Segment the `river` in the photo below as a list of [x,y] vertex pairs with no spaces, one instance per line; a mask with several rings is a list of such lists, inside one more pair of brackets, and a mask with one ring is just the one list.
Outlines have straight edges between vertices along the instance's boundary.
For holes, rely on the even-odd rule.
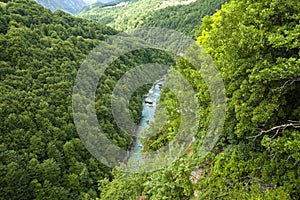
[[143,147],[139,138],[143,138],[142,134],[144,130],[149,128],[149,122],[151,122],[154,120],[156,107],[159,100],[161,89],[162,84],[163,85],[164,81],[165,80],[161,79],[157,81],[156,81],[148,93],[143,99],[142,105],[143,103],[142,117],[139,124],[135,136],[136,134],[136,141],[135,141],[133,149],[131,153],[131,157],[132,163],[139,164],[143,163],[143,154],[141,154]]

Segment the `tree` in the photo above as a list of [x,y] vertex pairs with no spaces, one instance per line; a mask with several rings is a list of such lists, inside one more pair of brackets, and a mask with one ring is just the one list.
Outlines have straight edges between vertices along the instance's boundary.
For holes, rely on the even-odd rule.
[[[300,122],[299,107],[300,103],[297,95],[300,91],[299,77],[300,73],[299,62],[299,21],[300,5],[298,1],[292,0],[287,1],[273,0],[252,1],[243,0],[226,3],[213,16],[204,18],[197,42],[206,49],[212,57],[218,70],[221,74],[226,88],[227,102],[227,112],[225,126],[222,134],[215,148],[204,158],[199,158],[197,153],[201,144],[201,139],[205,136],[211,111],[210,95],[203,79],[190,63],[183,59],[179,59],[177,68],[196,90],[200,104],[199,112],[200,116],[199,129],[196,134],[196,141],[179,160],[172,165],[159,171],[147,174],[145,184],[135,186],[131,192],[142,190],[141,194],[146,195],[148,199],[272,199],[297,199],[299,195],[299,147],[299,126]],[[169,138],[174,133],[165,130],[176,130],[176,123],[169,123],[164,128],[165,132],[159,132],[160,136],[146,141],[144,146],[148,151],[153,143],[157,146],[167,144],[162,138]],[[161,97],[165,110],[172,112],[176,104],[176,99],[170,91],[164,90]],[[124,188],[129,182],[120,180],[118,176],[111,183],[116,182],[119,188]],[[112,185],[100,195],[106,196],[106,191],[113,191]],[[176,121],[176,115],[171,116]]]

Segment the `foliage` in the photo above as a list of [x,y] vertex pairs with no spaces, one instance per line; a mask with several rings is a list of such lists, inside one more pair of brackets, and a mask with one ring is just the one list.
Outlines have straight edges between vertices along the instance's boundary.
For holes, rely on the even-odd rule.
[[[97,197],[97,180],[111,179],[111,169],[105,166],[98,161],[86,150],[78,136],[73,121],[71,102],[74,80],[78,70],[87,54],[109,36],[118,33],[112,28],[90,21],[73,17],[61,11],[52,12],[29,0],[19,0],[1,5],[0,12],[0,44],[1,53],[0,58],[1,67],[0,72],[0,95],[0,133],[0,156],[1,160],[0,199],[88,199]],[[96,95],[96,110],[99,121],[103,129],[114,143],[125,150],[129,149],[132,139],[130,135],[120,130],[113,118],[111,108],[111,95],[115,85],[125,72],[134,67],[144,63],[155,62],[171,65],[173,61],[169,55],[157,50],[147,49],[126,54],[114,61],[104,74],[99,84]],[[142,105],[142,96],[150,87],[146,85],[137,90],[130,100],[131,115],[135,122],[139,121]],[[128,89],[124,85],[124,90]]]
[[191,36],[194,36],[196,31],[201,24],[202,18],[207,15],[212,15],[216,10],[220,8],[223,3],[228,2],[225,0],[196,0],[198,1],[185,5],[171,6],[163,9],[152,12],[148,15],[147,15],[142,19],[143,23],[139,24],[141,26],[160,27],[172,29],[176,30]]
[[[143,49],[134,51],[128,54],[123,55],[111,64],[111,65],[105,72],[100,81],[97,89],[96,100],[96,110],[98,117],[99,122],[103,128],[103,130],[111,140],[115,144],[120,146],[124,149],[130,148],[131,141],[132,137],[120,129],[116,122],[112,113],[111,106],[111,100],[114,89],[119,79],[128,71],[137,67],[142,64],[147,63],[157,63],[164,64],[169,66],[174,64],[173,58],[164,52],[160,50],[152,49]],[[147,92],[150,88],[150,85],[145,83],[146,84],[136,90],[130,100],[129,108],[132,120],[135,124],[138,124],[140,120],[142,111],[142,98]],[[117,103],[121,104],[125,103],[123,98],[119,98]],[[130,92],[126,86],[123,87],[123,92],[127,91]],[[159,72],[164,70],[156,69]],[[153,74],[157,74],[154,71]],[[120,113],[121,116],[124,113]],[[124,142],[124,138],[126,139]]]
[[[207,86],[199,73],[183,58],[178,58],[176,68],[190,83],[196,92],[200,106],[198,111],[200,115],[199,128],[195,135],[196,141],[187,149],[186,154],[164,169],[146,174],[129,174],[107,168],[89,154],[78,137],[72,118],[71,97],[74,79],[79,68],[86,55],[103,40],[109,36],[118,33],[112,29],[94,22],[75,18],[61,11],[52,13],[32,1],[26,0],[1,1],[0,12],[0,103],[0,199],[89,199],[99,197],[104,199],[297,199],[300,195],[299,187],[300,159],[299,149],[300,107],[299,97],[300,89],[299,45],[300,41],[300,3],[295,0],[248,0],[232,1],[226,4],[212,16],[203,18],[197,41],[209,52],[222,76],[226,87],[227,103],[227,115],[223,133],[217,145],[205,158],[200,158],[198,154],[202,139],[205,135],[211,115],[211,102]],[[117,127],[111,113],[110,103],[112,90],[119,79],[130,69],[144,63],[154,62],[172,65],[174,59],[160,50],[144,49],[124,55],[115,61],[105,72],[96,93],[96,111],[101,125],[112,141],[123,149],[130,148],[131,136]],[[167,144],[173,139],[180,123],[179,103],[172,91],[162,88],[161,103],[167,112],[168,123],[159,128],[155,126],[163,118],[160,114],[150,126],[158,134],[143,143],[146,152],[154,151]],[[150,87],[146,85],[139,89],[131,99],[130,105],[132,118],[138,123],[141,110],[141,95]],[[125,22],[123,28],[135,26],[139,18],[132,24]]]
[[[75,18],[61,11],[52,13],[32,1],[18,1],[1,4],[0,13],[0,47],[1,51],[0,60],[1,65],[0,86],[1,95],[0,100],[0,132],[1,162],[0,197],[7,199],[62,199],[81,199],[97,196],[97,180],[111,177],[109,168],[100,163],[88,153],[79,138],[74,126],[72,116],[71,99],[73,84],[77,71],[86,55],[103,40],[110,35],[116,34],[116,31],[103,25],[89,21]],[[150,59],[139,53],[139,59],[134,60],[128,55],[124,61],[116,62],[107,73],[108,76],[121,76],[129,67]],[[125,149],[129,147],[131,139],[128,134],[118,134],[113,125],[106,123],[105,129],[111,133],[117,145]],[[145,89],[141,89],[131,101],[131,107],[138,112],[132,114],[137,122],[141,105],[141,97]],[[113,86],[106,83],[99,88],[97,103],[101,103],[105,100],[102,95],[101,87]],[[116,69],[121,65],[125,66],[116,73]],[[105,119],[100,117],[100,122]],[[111,120],[107,116],[106,120]]]
[[85,196],[97,197],[97,180],[110,176],[110,170],[99,162],[88,153],[79,139],[74,126],[71,111],[71,99],[73,80],[86,54],[102,40],[109,35],[116,34],[115,30],[99,24],[85,20],[75,18],[61,11],[53,13],[32,1],[19,1],[9,2],[0,8],[0,47],[1,51],[0,58],[0,92],[0,134],[1,159],[0,199],[62,199],[81,199]]
[[[133,191],[143,190],[140,195],[147,196],[147,199],[287,199],[297,199],[300,195],[299,186],[299,131],[300,127],[299,102],[300,82],[299,51],[299,39],[300,3],[295,0],[284,1],[276,0],[266,0],[256,1],[240,0],[224,4],[220,10],[210,17],[205,17],[197,40],[212,56],[218,69],[222,75],[226,87],[227,103],[227,113],[225,126],[221,138],[213,151],[205,158],[198,158],[199,143],[195,142],[183,157],[170,166],[162,170],[144,175],[147,181],[142,185],[136,187]],[[199,111],[201,116],[200,127],[196,135],[198,140],[204,136],[210,114],[210,105],[209,94],[202,79],[188,62],[181,59],[178,63],[178,69],[191,83],[198,92],[199,101],[201,105]],[[162,135],[144,143],[144,145],[148,145],[147,150],[151,151],[151,144],[163,146],[168,142],[161,139],[170,137],[172,132],[165,131]],[[170,97],[162,100],[166,110],[174,111],[176,100],[168,90],[163,96]],[[177,123],[173,124],[168,126],[161,130],[176,129]],[[103,196],[112,186],[102,193]],[[119,181],[117,176],[114,181]]]
[[118,30],[123,30],[135,28],[140,23],[142,23],[142,19],[147,15],[153,11],[164,8],[169,6],[176,5],[184,4],[186,2],[182,0],[144,0],[124,1],[122,0],[120,4],[115,5],[111,6],[104,6],[104,8],[102,3],[98,6],[92,5],[93,9],[83,9],[82,12],[78,13],[78,16],[81,17],[97,21],[108,25]]
[[97,1],[97,2],[90,5],[84,7],[80,12],[83,13],[87,12],[95,8],[101,8],[115,6],[119,4],[120,3],[125,2],[136,1],[134,0],[114,0],[116,1],[112,0],[113,1],[108,0],[107,2],[99,1]]

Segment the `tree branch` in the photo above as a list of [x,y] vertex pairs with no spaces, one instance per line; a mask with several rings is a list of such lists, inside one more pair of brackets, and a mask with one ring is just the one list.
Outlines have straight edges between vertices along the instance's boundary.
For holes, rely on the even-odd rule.
[[286,86],[286,85],[290,84],[288,85],[291,85],[295,82],[300,81],[300,77],[296,77],[296,78],[288,80],[280,87],[275,89],[275,91],[279,90],[279,91],[283,90]]
[[300,129],[300,122],[296,121],[288,120],[289,123],[288,124],[284,124],[273,127],[271,129],[265,130],[261,130],[261,132],[257,135],[249,137],[248,138],[248,139],[255,138],[255,139],[265,133],[268,133],[276,130],[276,132],[274,136],[271,138],[273,139],[278,135],[280,130],[283,130],[289,127],[292,127],[296,129]]

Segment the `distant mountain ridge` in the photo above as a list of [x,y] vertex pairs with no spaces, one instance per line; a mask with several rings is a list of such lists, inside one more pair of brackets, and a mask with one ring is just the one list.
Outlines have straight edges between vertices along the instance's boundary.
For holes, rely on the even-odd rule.
[[[97,0],[99,1],[95,1],[98,2],[103,3],[107,3],[115,1],[116,0]],[[87,1],[86,0],[86,2],[87,2]]]
[[83,0],[63,0],[65,1],[59,0],[36,0],[37,2],[45,7],[50,9],[51,11],[62,10],[72,14],[74,14],[80,11],[83,7],[87,5]]
[[[72,14],[75,14],[79,12],[82,8],[96,2],[89,0],[36,0],[36,2],[37,2],[47,8],[48,8],[53,11],[60,10],[62,10]],[[97,0],[96,3],[108,3],[113,1],[115,0]]]

